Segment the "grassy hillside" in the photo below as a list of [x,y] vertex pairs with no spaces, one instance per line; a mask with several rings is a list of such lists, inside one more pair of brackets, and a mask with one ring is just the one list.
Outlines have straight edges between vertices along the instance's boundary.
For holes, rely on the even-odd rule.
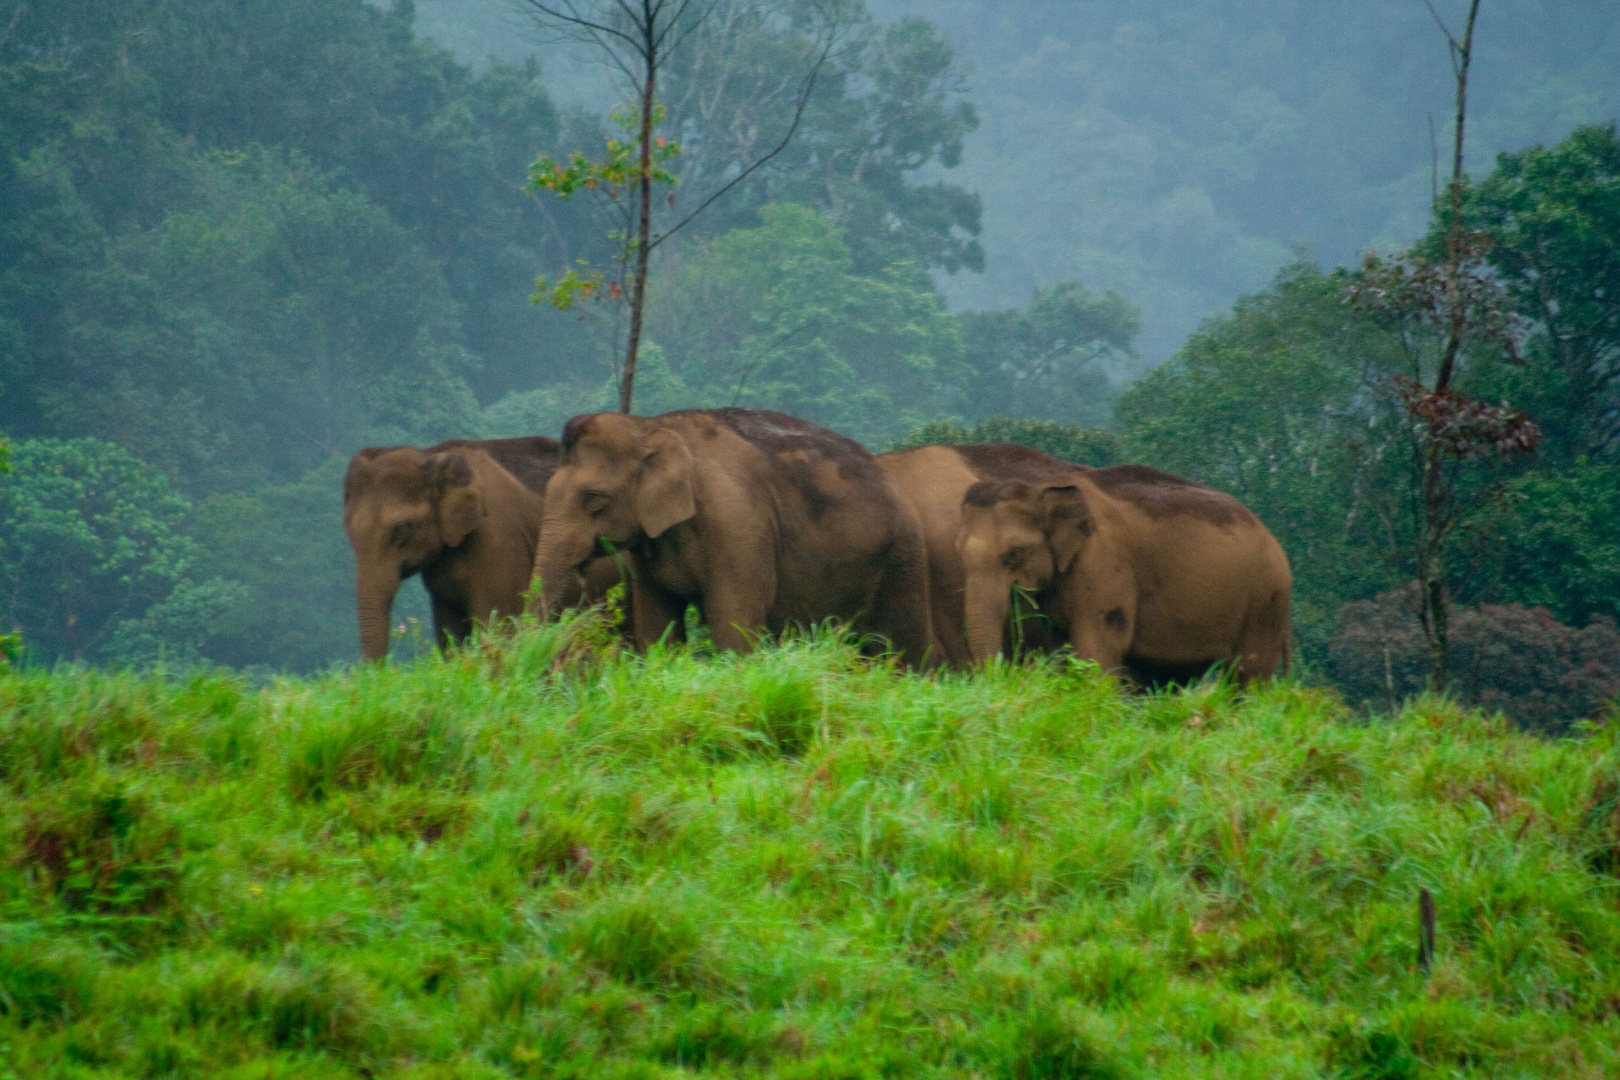
[[[670,652],[643,659],[601,650],[601,626],[580,619],[438,660],[249,689],[225,674],[176,681],[99,673],[0,674],[0,1077],[417,1077],[774,1075],[803,1078],[1228,1076],[1594,1076],[1620,1073],[1620,916],[1616,884],[1620,756],[1612,727],[1549,743],[1431,701],[1390,722],[1359,723],[1330,697],[1286,684],[1241,699],[1222,687],[1128,698],[1084,668],[1010,669],[975,677],[916,678],[861,659],[837,641],[803,641],[742,659]],[[1414,966],[1419,887],[1436,895],[1440,955],[1427,982]]]

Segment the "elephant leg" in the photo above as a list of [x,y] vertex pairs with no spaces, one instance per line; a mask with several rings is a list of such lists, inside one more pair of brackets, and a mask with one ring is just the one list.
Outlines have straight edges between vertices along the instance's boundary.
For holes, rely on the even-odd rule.
[[946,659],[932,629],[929,573],[920,552],[915,557],[908,553],[896,559],[879,581],[869,616],[871,628],[886,637],[908,665],[923,670],[932,670]]
[[1280,592],[1252,609],[1233,654],[1236,676],[1240,685],[1247,685],[1250,681],[1272,679],[1288,657],[1289,635],[1288,597]]
[[1087,595],[1082,610],[1070,612],[1068,636],[1070,646],[1076,658],[1094,660],[1104,673],[1118,673],[1127,670],[1126,658],[1135,636],[1137,616],[1136,605],[1129,597],[1115,593]]
[[446,650],[453,644],[461,643],[471,634],[472,622],[466,611],[459,606],[437,596],[430,596],[435,633],[435,639],[441,651]]
[[627,591],[628,607],[627,617],[633,642],[638,649],[643,651],[666,636],[669,641],[684,641],[686,636],[685,620],[686,600],[662,589],[638,575],[632,575]]
[[767,630],[768,598],[757,594],[757,589],[742,589],[733,584],[724,584],[710,591],[703,599],[702,610],[716,647],[741,653],[750,652],[759,636]]

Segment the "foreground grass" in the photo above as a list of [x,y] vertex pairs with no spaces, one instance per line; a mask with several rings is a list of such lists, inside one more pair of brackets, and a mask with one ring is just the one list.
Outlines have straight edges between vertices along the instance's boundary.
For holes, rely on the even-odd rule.
[[[1620,751],[1609,727],[1564,742],[1539,741],[1440,702],[1420,702],[1394,721],[1360,724],[1330,696],[1286,684],[1241,698],[1220,686],[1134,698],[1078,667],[930,679],[898,674],[830,641],[795,643],[742,659],[671,652],[643,659],[582,648],[598,631],[579,620],[436,660],[248,690],[227,674],[175,680],[98,673],[0,674],[0,1077],[419,1077],[772,1075],[827,1079],[895,1076],[1600,1076],[1620,1074],[1620,917],[1616,887]],[[1439,956],[1428,979],[1415,968],[1417,893],[1426,885],[1438,902]]]

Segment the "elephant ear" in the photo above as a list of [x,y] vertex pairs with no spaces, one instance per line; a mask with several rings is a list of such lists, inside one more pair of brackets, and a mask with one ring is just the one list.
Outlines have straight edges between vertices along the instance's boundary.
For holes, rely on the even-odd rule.
[[448,547],[457,547],[481,524],[485,511],[483,497],[469,462],[462,453],[451,452],[443,455],[434,464],[436,485],[438,493],[437,506],[438,525],[442,541]]
[[1045,512],[1047,536],[1054,554],[1055,568],[1058,573],[1067,573],[1096,526],[1081,489],[1076,485],[1049,485],[1041,493],[1041,503]]
[[671,527],[693,517],[696,513],[693,482],[694,462],[686,445],[675,433],[666,429],[654,429],[643,437],[644,454],[640,474],[632,499],[633,511],[647,538],[656,538]]

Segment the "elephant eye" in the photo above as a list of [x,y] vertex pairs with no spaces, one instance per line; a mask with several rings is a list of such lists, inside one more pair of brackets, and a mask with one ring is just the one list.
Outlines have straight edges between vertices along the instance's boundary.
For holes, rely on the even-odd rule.
[[1004,566],[1011,567],[1017,566],[1023,562],[1026,554],[1026,549],[1021,547],[1014,547],[1004,553],[1001,560]]
[[593,491],[584,492],[582,500],[583,505],[586,512],[593,515],[598,514],[606,510],[609,500],[605,493]]
[[409,541],[412,529],[411,522],[401,522],[394,526],[391,533],[391,543],[397,547],[402,547]]

